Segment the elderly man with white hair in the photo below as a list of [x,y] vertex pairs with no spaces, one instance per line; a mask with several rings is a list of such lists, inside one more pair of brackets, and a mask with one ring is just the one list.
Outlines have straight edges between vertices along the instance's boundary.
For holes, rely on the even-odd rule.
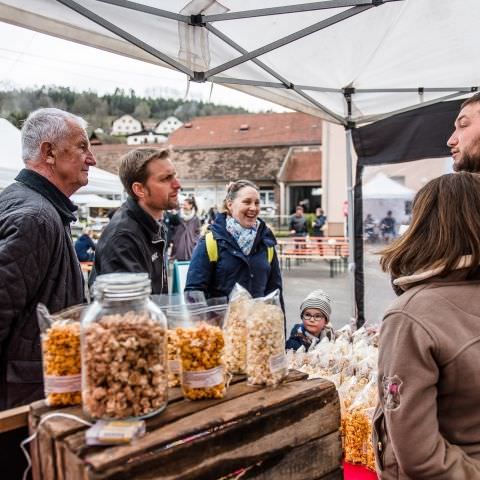
[[16,178],[14,183],[0,193],[0,410],[26,404],[43,397],[43,384],[41,362],[40,337],[36,314],[37,303],[43,303],[52,313],[83,301],[83,280],[71,238],[70,223],[75,220],[75,207],[69,198],[75,191],[88,183],[89,168],[96,164],[86,132],[86,122],[81,118],[56,108],[44,108],[31,113],[22,127],[22,154],[25,165]]

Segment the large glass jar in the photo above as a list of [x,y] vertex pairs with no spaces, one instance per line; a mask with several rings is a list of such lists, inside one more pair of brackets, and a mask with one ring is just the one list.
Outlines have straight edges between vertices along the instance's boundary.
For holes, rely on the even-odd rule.
[[111,419],[144,418],[157,414],[166,407],[168,378],[167,359],[167,335],[166,318],[160,310],[149,298],[151,283],[146,273],[114,273],[98,276],[94,288],[95,301],[87,308],[82,318],[81,346],[82,350],[82,400],[85,413],[93,419]]

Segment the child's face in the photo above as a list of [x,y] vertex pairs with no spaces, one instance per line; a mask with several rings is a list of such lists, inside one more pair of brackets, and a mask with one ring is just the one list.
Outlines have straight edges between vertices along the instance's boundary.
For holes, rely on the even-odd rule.
[[325,326],[327,322],[326,318],[320,309],[314,308],[308,308],[304,310],[302,317],[303,324],[305,328],[309,333],[313,335],[318,336]]

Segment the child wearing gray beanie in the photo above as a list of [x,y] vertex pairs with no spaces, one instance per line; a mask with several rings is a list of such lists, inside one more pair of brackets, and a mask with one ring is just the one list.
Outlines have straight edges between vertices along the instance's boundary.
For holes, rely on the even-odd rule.
[[319,289],[311,292],[302,302],[300,308],[300,316],[303,323],[294,325],[289,338],[286,343],[286,349],[292,349],[296,350],[302,346],[307,350],[313,347],[325,337],[333,339],[333,331],[328,324],[330,319],[331,311],[331,299],[325,291]]

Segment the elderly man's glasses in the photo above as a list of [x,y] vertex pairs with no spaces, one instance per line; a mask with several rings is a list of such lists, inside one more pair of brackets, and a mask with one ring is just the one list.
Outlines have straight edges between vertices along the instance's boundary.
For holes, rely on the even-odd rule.
[[307,320],[311,320],[312,319],[316,321],[320,321],[326,318],[321,314],[314,314],[314,315],[307,313],[306,312],[303,316],[303,319]]

